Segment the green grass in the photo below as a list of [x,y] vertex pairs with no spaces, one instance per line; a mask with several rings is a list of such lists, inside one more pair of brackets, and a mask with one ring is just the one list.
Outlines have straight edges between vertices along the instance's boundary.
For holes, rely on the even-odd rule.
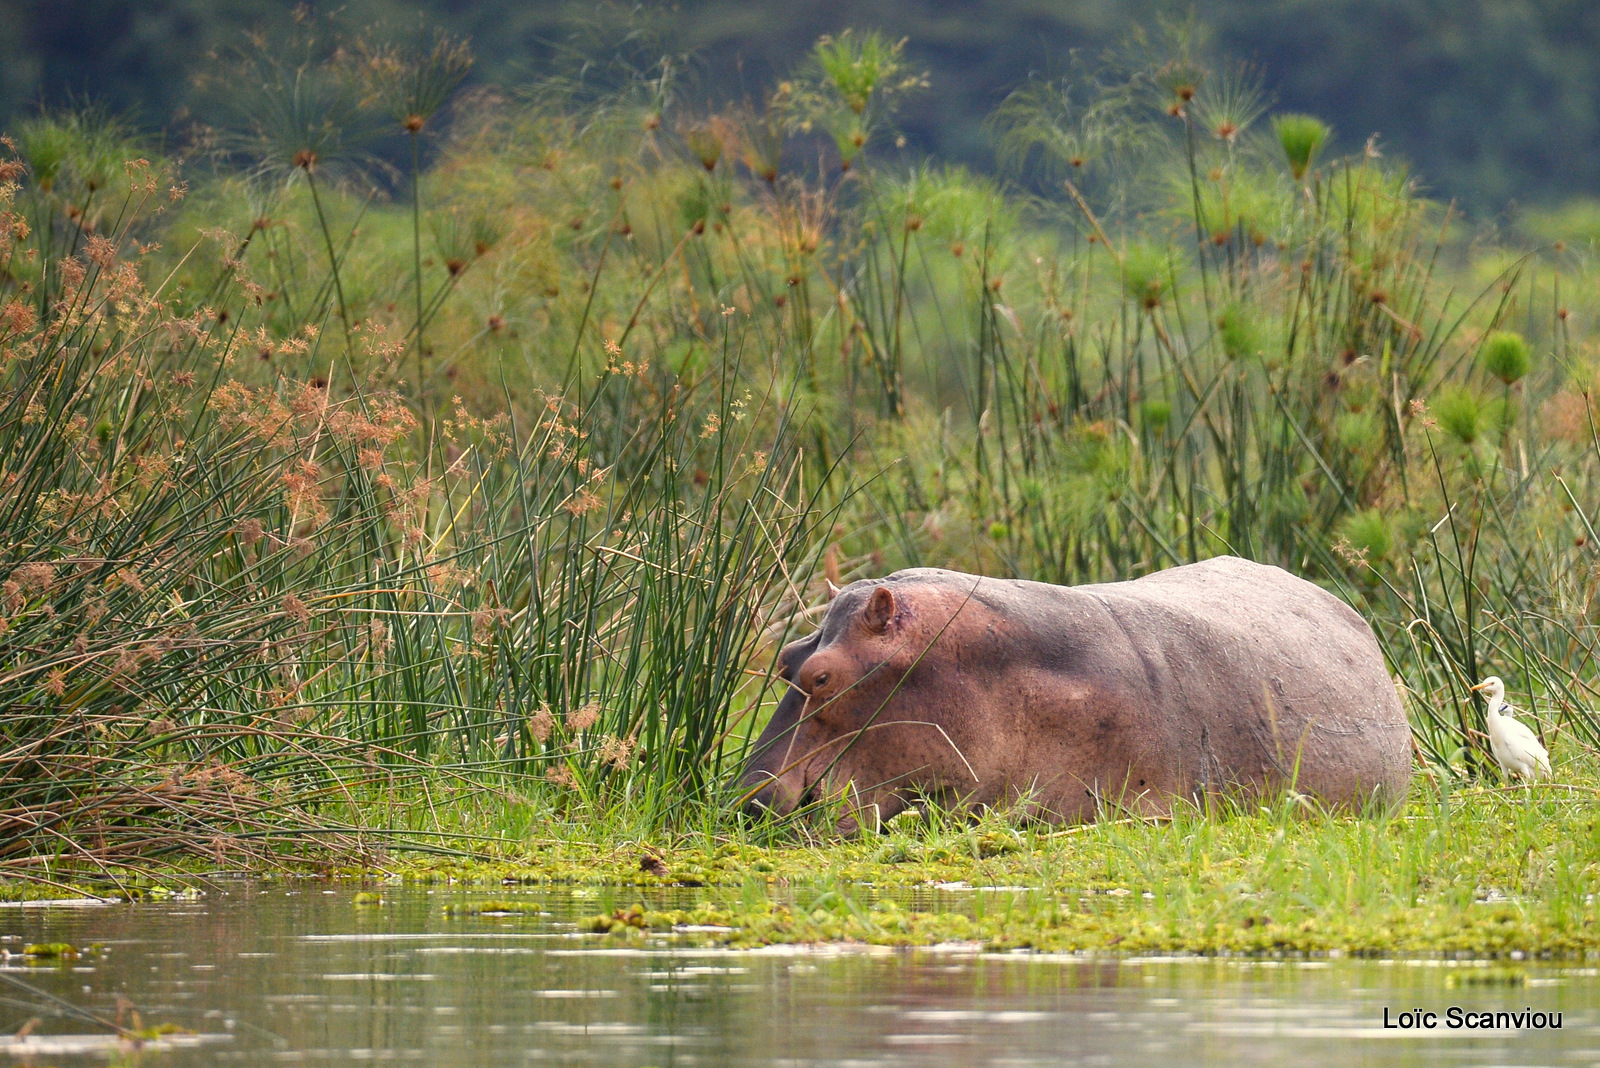
[[[670,832],[597,811],[564,821],[538,801],[451,790],[409,807],[397,836],[431,830],[462,851],[451,855],[370,857],[361,868],[322,868],[323,875],[394,876],[413,882],[493,889],[497,897],[447,904],[444,915],[460,924],[538,913],[514,893],[517,886],[589,887],[598,893],[585,929],[628,943],[649,939],[742,947],[816,941],[918,946],[959,940],[997,949],[1053,951],[1404,955],[1424,953],[1580,957],[1600,951],[1600,774],[1585,760],[1560,764],[1557,782],[1534,788],[1449,788],[1447,781],[1419,780],[1409,801],[1390,814],[1367,818],[1317,814],[1293,798],[1249,810],[1179,811],[1170,822],[1110,820],[1069,829],[939,811],[897,819],[884,834],[842,841],[709,821],[699,830]],[[160,870],[153,886],[162,890],[205,882],[206,870],[192,866]],[[698,905],[647,907],[666,888],[697,887]],[[681,925],[724,927],[725,931],[673,932]],[[7,896],[30,889],[13,882]]]
[[[1366,819],[1315,814],[1293,799],[1251,810],[1204,813],[1182,808],[1170,823],[1113,820],[1067,829],[1013,822],[996,813],[974,822],[950,812],[895,820],[886,834],[845,841],[783,839],[728,827],[688,834],[648,834],[599,820],[570,830],[569,837],[530,835],[524,827],[552,825],[502,808],[499,825],[514,830],[482,859],[401,861],[393,869],[409,880],[489,886],[547,884],[601,887],[604,906],[588,926],[624,938],[670,934],[674,924],[717,925],[733,930],[698,934],[695,939],[738,946],[815,941],[921,944],[970,939],[998,949],[1299,953],[1329,951],[1378,955],[1430,952],[1577,956],[1600,950],[1600,908],[1594,896],[1600,869],[1600,780],[1586,761],[1562,766],[1556,783],[1534,788],[1456,788],[1424,778],[1395,813]],[[626,910],[666,886],[704,886],[701,904],[690,908]],[[941,885],[979,888],[932,910],[906,893]]]

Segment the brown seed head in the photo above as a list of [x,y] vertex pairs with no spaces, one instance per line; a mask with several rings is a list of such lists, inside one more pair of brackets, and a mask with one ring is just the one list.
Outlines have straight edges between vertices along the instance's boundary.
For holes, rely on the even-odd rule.
[[24,333],[32,329],[37,324],[37,315],[31,303],[26,303],[20,300],[13,299],[0,310],[0,321],[6,329],[14,333]]
[[49,563],[35,562],[20,566],[13,572],[13,576],[21,585],[25,589],[32,592],[48,592],[55,580],[55,567]]
[[598,702],[591,701],[576,709],[568,712],[565,717],[565,725],[570,732],[577,733],[587,730],[595,725],[600,717],[601,707]]
[[285,595],[282,601],[282,608],[285,616],[302,626],[308,625],[312,617],[310,611],[304,602],[292,592]]
[[631,739],[619,738],[608,734],[601,741],[599,755],[602,762],[610,765],[620,770],[627,768],[631,761],[634,745]]

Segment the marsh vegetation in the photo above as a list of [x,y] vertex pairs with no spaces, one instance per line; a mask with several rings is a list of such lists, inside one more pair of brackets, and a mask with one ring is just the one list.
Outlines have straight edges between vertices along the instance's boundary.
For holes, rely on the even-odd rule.
[[[1226,552],[1280,565],[1334,589],[1373,622],[1408,706],[1427,804],[1473,784],[1497,784],[1472,683],[1495,672],[1551,749],[1564,793],[1536,795],[1568,821],[1594,793],[1599,458],[1591,391],[1600,362],[1587,246],[1503,247],[1416,192],[1411,176],[1308,116],[1273,113],[1248,67],[1203,68],[1176,37],[1124,61],[1022,85],[989,126],[1020,185],[895,152],[896,105],[928,87],[898,43],[860,32],[820,40],[805,67],[755,98],[712,108],[679,97],[673,65],[611,65],[583,83],[552,79],[517,93],[457,93],[471,52],[443,36],[408,45],[319,39],[305,26],[299,39],[227,60],[238,120],[169,159],[117,120],[91,111],[41,114],[13,131],[0,172],[0,599],[0,875],[55,883],[167,864],[373,863],[383,850],[506,855],[543,825],[603,840],[775,832],[735,828],[730,775],[777,697],[771,654],[826,604],[826,585],[922,563],[1067,584],[1118,579]],[[1574,836],[1556,860],[1573,909],[1596,860]]]

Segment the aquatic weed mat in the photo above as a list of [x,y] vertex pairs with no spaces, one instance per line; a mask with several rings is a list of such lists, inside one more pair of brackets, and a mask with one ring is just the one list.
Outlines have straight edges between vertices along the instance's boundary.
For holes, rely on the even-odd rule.
[[[626,941],[688,931],[696,942],[734,946],[838,942],[906,946],[968,941],[998,950],[1302,954],[1330,951],[1379,956],[1415,953],[1576,956],[1600,949],[1595,890],[1600,881],[1600,818],[1592,786],[1570,784],[1511,790],[1426,791],[1397,814],[1368,818],[1304,813],[1294,803],[1217,815],[1181,810],[1168,821],[1111,820],[1065,829],[988,820],[901,819],[880,835],[812,843],[757,841],[736,835],[602,841],[550,841],[489,861],[416,858],[393,873],[403,881],[473,888],[567,885],[597,889],[584,929]],[[699,889],[693,905],[667,904],[657,894],[670,888]]]
[[[806,944],[917,946],[962,942],[986,949],[1073,952],[1303,955],[1330,952],[1386,957],[1409,954],[1580,957],[1600,949],[1595,892],[1600,880],[1600,814],[1593,774],[1569,764],[1570,782],[1528,788],[1454,788],[1421,781],[1402,810],[1366,818],[1310,812],[1299,799],[1207,812],[1181,807],[1169,821],[1113,819],[1063,829],[993,814],[976,819],[952,812],[907,813],[878,833],[846,839],[728,822],[694,833],[651,832],[616,820],[566,823],[509,813],[470,853],[393,855],[340,867],[323,856],[300,875],[276,873],[273,879],[326,886],[380,916],[393,886],[428,888],[441,918],[454,925],[542,924],[532,898],[563,886],[573,893],[575,930],[625,946],[654,942],[743,948]],[[173,866],[146,874],[129,897],[143,898],[225,884],[228,872]],[[106,892],[86,870],[74,878],[89,894]],[[542,833],[505,833],[513,822]],[[22,888],[7,885],[0,898],[21,896]]]
[[[1137,1027],[1162,1029],[1169,1058],[1173,1035],[1326,1042],[1328,1034],[1383,1038],[1383,1006],[1563,1011],[1568,1029],[1592,1023],[1600,991],[1592,964],[1463,961],[1411,954],[1389,961],[1202,956],[1163,952],[995,952],[973,942],[902,948],[857,942],[777,943],[748,950],[693,942],[695,931],[616,937],[579,929],[609,891],[602,886],[479,887],[265,878],[224,884],[200,898],[0,915],[0,939],[105,943],[108,953],[87,962],[25,966],[28,982],[111,1020],[119,993],[133,1001],[143,1018],[212,1035],[231,1020],[231,1047],[164,1054],[173,1065],[290,1058],[325,1065],[367,1057],[465,1064],[447,1052],[470,1044],[469,1063],[508,1062],[540,1052],[656,1048],[670,1040],[708,1050],[743,1042],[764,1019],[772,1030],[835,1043],[831,1049],[862,1058],[959,1031],[970,1049],[1026,1050],[1040,1064],[1065,1036],[1100,1026],[1109,1050]],[[447,905],[512,901],[546,915],[456,917]],[[657,907],[680,907],[716,889],[678,887],[635,891]],[[34,1033],[93,1030],[57,1018]],[[1537,1059],[1494,1057],[1496,1063],[1548,1063],[1543,1049]],[[1525,1055],[1532,1036],[1518,1034],[1514,1050]],[[765,1050],[740,1064],[770,1064]],[[983,1063],[983,1057],[967,1053],[958,1063]]]

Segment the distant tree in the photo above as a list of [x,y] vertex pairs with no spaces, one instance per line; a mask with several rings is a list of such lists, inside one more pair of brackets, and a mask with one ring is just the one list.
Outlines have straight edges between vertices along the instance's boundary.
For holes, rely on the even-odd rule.
[[[1385,150],[1408,158],[1438,195],[1458,198],[1479,212],[1500,210],[1509,200],[1559,200],[1600,188],[1600,4],[1576,0],[1066,0],[1046,5],[1030,0],[906,0],[892,5],[864,0],[820,0],[806,5],[763,0],[698,0],[694,3],[491,0],[331,0],[302,7],[355,29],[376,23],[415,25],[419,14],[450,34],[469,39],[478,60],[471,76],[480,83],[516,83],[560,72],[579,79],[605,76],[605,59],[618,51],[691,51],[699,54],[697,91],[711,97],[743,97],[798,66],[818,36],[854,27],[906,42],[907,63],[930,74],[935,91],[909,101],[896,120],[911,150],[987,168],[993,152],[982,121],[1030,72],[1064,65],[1075,50],[1100,53],[1161,18],[1193,14],[1209,31],[1212,54],[1259,62],[1281,109],[1317,114],[1332,124],[1339,149],[1353,149],[1378,132]],[[38,103],[89,98],[150,128],[172,127],[202,106],[193,93],[194,75],[218,52],[252,31],[282,32],[299,9],[277,0],[0,0],[0,113],[10,122]]]

